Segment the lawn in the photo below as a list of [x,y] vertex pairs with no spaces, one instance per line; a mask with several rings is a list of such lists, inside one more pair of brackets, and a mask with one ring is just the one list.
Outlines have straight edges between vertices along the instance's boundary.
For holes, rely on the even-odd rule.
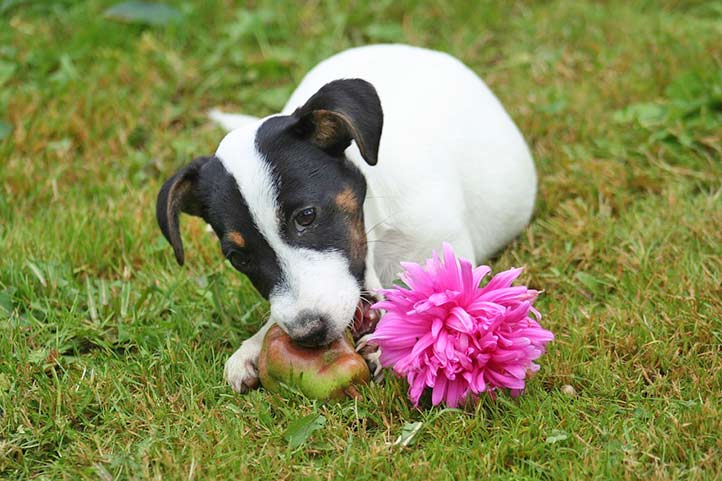
[[[180,15],[166,26],[121,23],[102,14],[114,1],[0,0],[0,479],[397,479],[721,479],[722,473],[722,10],[716,1],[503,2],[327,1],[172,1]],[[411,408],[403,380],[362,388],[362,399],[328,406],[291,394],[287,400],[260,390],[241,397],[221,379],[225,359],[262,323],[267,308],[248,281],[233,272],[198,219],[183,218],[187,263],[180,269],[154,221],[155,197],[163,180],[195,156],[212,152],[224,133],[204,117],[210,107],[261,115],[277,111],[304,73],[318,61],[353,44],[399,41],[450,51],[481,75],[502,100],[529,142],[539,169],[539,198],[531,227],[491,263],[495,271],[525,265],[522,281],[545,291],[537,304],[556,337],[524,396],[486,399],[470,411]],[[304,439],[293,426],[307,415],[321,427]],[[395,442],[415,427],[414,437]]]

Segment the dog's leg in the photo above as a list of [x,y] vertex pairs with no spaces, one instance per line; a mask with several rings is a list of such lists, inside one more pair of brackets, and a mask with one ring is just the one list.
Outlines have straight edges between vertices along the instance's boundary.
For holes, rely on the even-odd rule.
[[226,362],[224,372],[224,377],[234,390],[240,393],[245,393],[258,387],[259,382],[257,364],[263,340],[267,331],[271,325],[271,321],[267,321],[253,336],[243,342],[240,347]]

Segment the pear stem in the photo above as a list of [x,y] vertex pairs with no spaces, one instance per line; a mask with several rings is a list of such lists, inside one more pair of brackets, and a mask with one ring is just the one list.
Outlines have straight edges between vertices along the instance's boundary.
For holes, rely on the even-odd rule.
[[344,389],[344,393],[349,397],[355,399],[360,399],[362,395],[358,392],[354,386],[348,386],[348,387]]

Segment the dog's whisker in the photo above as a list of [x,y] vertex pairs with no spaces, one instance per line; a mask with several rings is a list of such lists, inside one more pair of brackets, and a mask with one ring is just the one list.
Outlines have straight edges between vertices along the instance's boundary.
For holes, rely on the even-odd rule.
[[261,312],[260,317],[263,322],[266,322],[270,317],[270,313],[271,313],[270,309],[269,309],[264,312]]
[[390,241],[386,240],[377,239],[373,240],[367,240],[366,242],[367,246],[369,244],[381,243],[379,244],[386,244],[401,248],[407,248],[404,245],[397,242]]
[[380,221],[375,224],[370,228],[366,230],[366,235],[367,235],[372,232],[372,231],[388,221],[394,216],[398,213],[395,213],[388,216],[384,219]]
[[400,196],[396,195],[389,195],[385,196],[375,195],[368,195],[364,198],[369,199],[385,199],[400,198]]

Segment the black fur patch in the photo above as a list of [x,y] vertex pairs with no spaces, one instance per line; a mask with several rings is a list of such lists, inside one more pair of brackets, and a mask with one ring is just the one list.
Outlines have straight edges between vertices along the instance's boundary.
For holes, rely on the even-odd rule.
[[[354,140],[365,159],[371,165],[376,165],[383,122],[381,106],[373,86],[362,79],[334,81],[321,88],[310,100],[291,115],[270,117],[256,132],[256,147],[269,165],[277,183],[281,236],[289,245],[320,251],[336,251],[348,258],[351,272],[362,287],[365,274],[366,240],[362,207],[366,192],[365,178],[358,168],[346,159],[343,152]],[[262,296],[267,298],[274,287],[284,281],[276,254],[256,227],[235,179],[215,156],[197,159],[165,182],[158,196],[156,214],[161,231],[173,246],[178,261],[182,266],[184,257],[178,219],[179,212],[200,216],[211,225],[220,240],[223,253],[237,270],[247,275]],[[297,229],[294,218],[299,211],[313,206],[316,213],[314,222],[304,229]],[[244,241],[243,246],[229,241],[225,234],[239,232]]]
[[[282,274],[276,255],[264,238],[258,231],[252,219],[247,205],[240,192],[235,179],[224,167],[217,157],[207,157],[201,162],[197,161],[182,169],[167,181],[159,193],[156,212],[159,224],[166,238],[175,246],[173,239],[177,239],[181,255],[178,260],[182,265],[183,253],[177,218],[179,210],[183,212],[201,217],[210,224],[220,240],[223,254],[237,270],[247,275],[261,295],[267,298],[274,286],[280,283]],[[242,249],[225,238],[228,232],[239,232],[243,236],[245,245]],[[187,183],[181,188],[172,188],[179,182]]]
[[353,139],[356,143],[362,156],[369,165],[376,165],[377,161],[383,126],[383,113],[380,101],[375,89],[369,82],[361,79],[343,79],[333,81],[325,85],[304,104],[293,113],[292,117],[297,120],[294,128],[298,134],[335,156],[341,156]]
[[[281,235],[289,245],[320,251],[334,250],[343,254],[349,261],[351,272],[362,286],[365,273],[365,232],[363,232],[363,256],[353,244],[352,226],[358,226],[363,230],[363,207],[352,213],[336,204],[336,198],[344,191],[350,189],[361,207],[366,194],[366,183],[363,174],[348,160],[331,155],[318,146],[297,135],[295,131],[296,119],[290,115],[269,118],[258,130],[256,140],[258,149],[270,166],[278,185],[281,227]],[[317,215],[314,223],[300,233],[292,218],[298,211],[308,207],[315,207]]]

